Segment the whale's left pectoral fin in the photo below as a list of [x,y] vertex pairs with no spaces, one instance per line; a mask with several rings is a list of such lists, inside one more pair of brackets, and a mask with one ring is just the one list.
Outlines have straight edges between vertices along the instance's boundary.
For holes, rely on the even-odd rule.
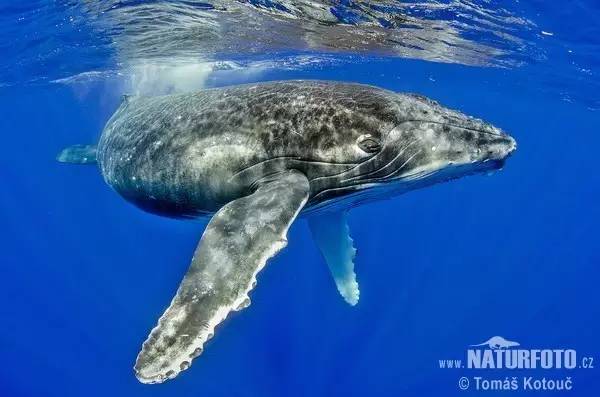
[[354,270],[354,259],[356,251],[353,245],[353,241],[349,234],[349,230],[345,212],[325,212],[314,215],[309,220],[309,224],[313,237],[328,265],[338,290],[347,303],[351,305],[357,305],[359,298],[359,289]]
[[135,365],[136,376],[142,383],[157,383],[173,377],[190,366],[191,360],[200,354],[206,341],[212,337],[215,326],[222,322],[232,310],[241,310],[249,305],[249,292],[255,285],[257,273],[262,269],[266,261],[286,245],[288,228],[307,201],[310,184],[304,175],[296,171],[288,171],[274,176],[263,182],[253,194],[230,202],[218,211],[207,226],[192,260],[192,264],[184,278],[170,306],[160,319],[143,346]]

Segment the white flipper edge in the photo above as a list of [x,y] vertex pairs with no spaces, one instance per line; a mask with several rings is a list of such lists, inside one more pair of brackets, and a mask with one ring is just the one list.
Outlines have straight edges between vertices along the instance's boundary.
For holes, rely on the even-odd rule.
[[358,303],[360,293],[354,270],[354,261],[356,250],[353,245],[353,241],[349,234],[349,230],[345,212],[321,212],[308,219],[309,224],[313,237],[328,265],[338,290],[347,303],[354,306]]

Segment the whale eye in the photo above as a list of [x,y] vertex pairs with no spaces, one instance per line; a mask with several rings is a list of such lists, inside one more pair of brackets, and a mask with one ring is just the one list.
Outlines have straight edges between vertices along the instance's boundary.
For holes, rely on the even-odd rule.
[[366,134],[360,136],[357,141],[357,145],[358,145],[360,149],[367,153],[375,153],[381,151],[381,143],[375,138],[371,134]]

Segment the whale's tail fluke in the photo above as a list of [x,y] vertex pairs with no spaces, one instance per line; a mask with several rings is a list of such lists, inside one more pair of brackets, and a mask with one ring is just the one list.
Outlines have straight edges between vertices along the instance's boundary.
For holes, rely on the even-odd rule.
[[59,154],[56,159],[60,162],[64,163],[81,164],[95,164],[97,160],[96,159],[96,155],[97,149],[96,145],[73,145],[62,150]]

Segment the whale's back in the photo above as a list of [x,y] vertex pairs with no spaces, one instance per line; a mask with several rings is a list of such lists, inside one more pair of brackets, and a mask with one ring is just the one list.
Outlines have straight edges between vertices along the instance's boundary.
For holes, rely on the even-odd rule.
[[[289,166],[290,161],[311,177],[340,171],[336,164],[351,165],[361,160],[360,155],[353,156],[345,147],[353,147],[357,136],[364,133],[390,129],[397,121],[394,109],[394,93],[374,87],[356,84],[308,81],[287,81],[201,90],[195,93],[150,97],[127,97],[105,127],[98,146],[97,158],[105,180],[127,199],[146,210],[172,216],[194,216],[215,211],[229,201],[246,193],[261,175]],[[236,178],[237,174],[249,169],[253,171]]]

